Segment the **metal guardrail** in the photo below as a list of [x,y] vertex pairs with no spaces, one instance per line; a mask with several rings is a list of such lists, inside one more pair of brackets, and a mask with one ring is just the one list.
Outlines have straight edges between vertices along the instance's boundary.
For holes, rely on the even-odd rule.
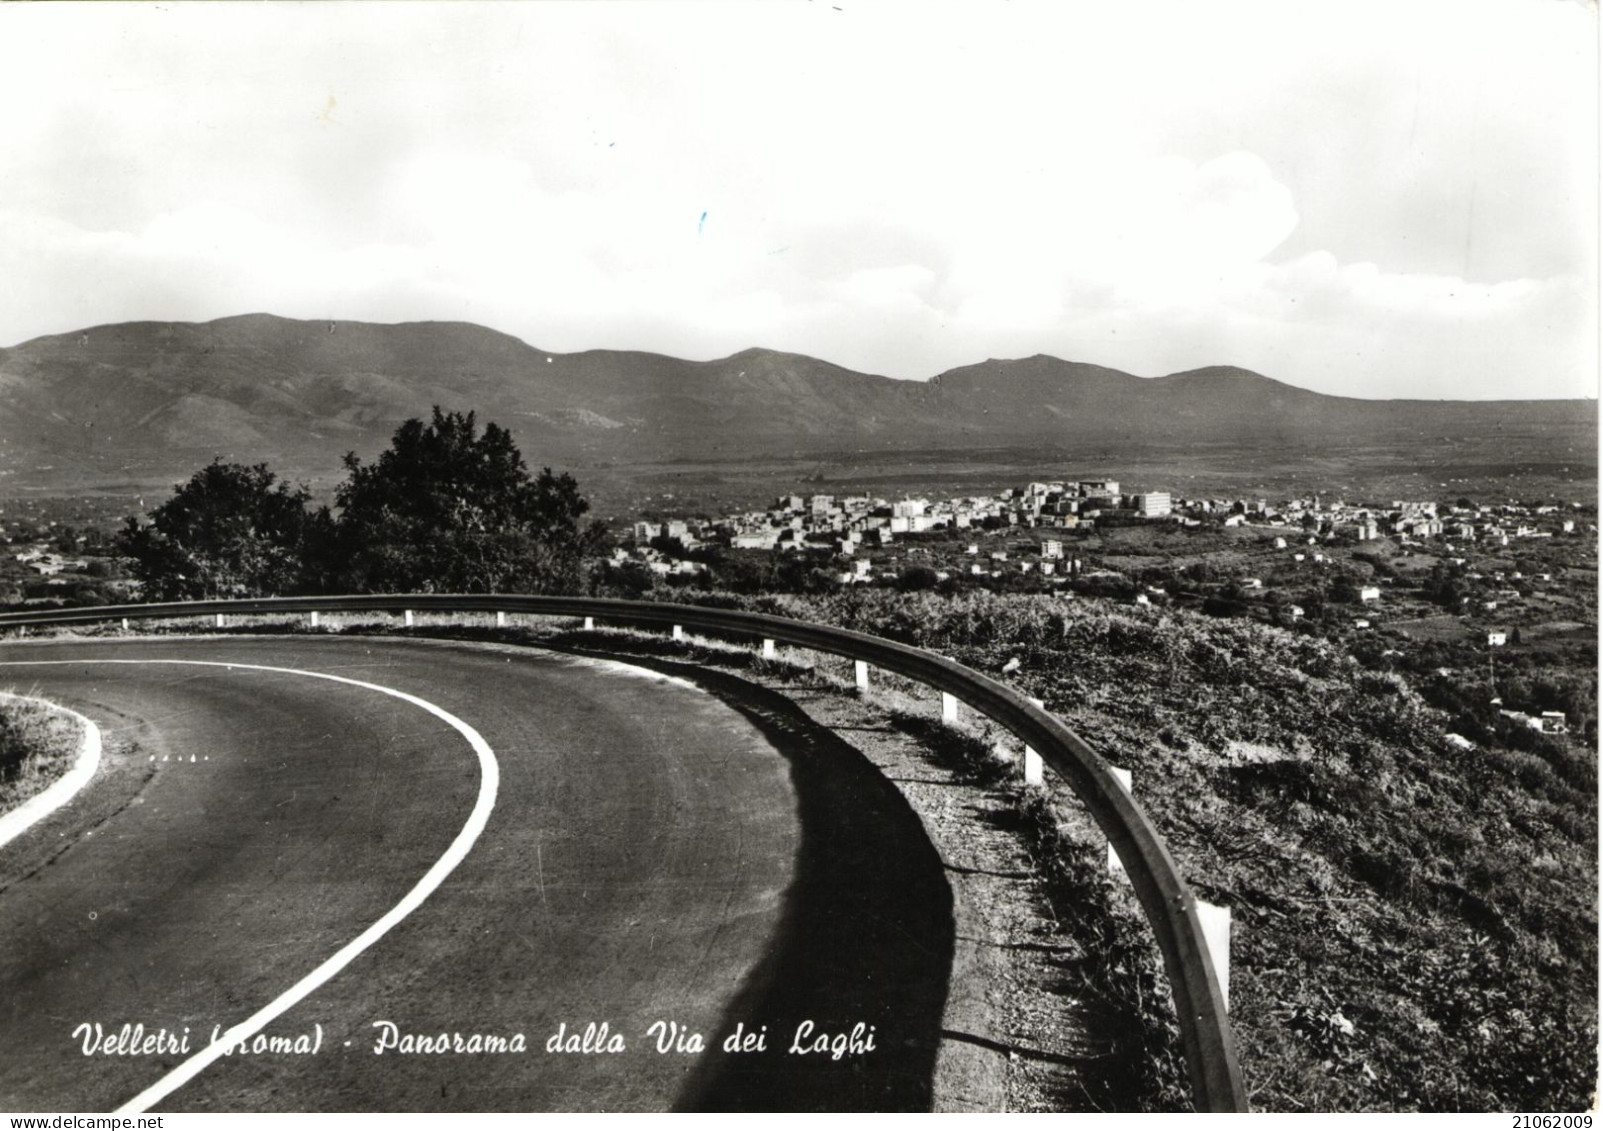
[[1221,984],[1210,956],[1194,898],[1156,828],[1099,755],[1061,721],[1005,685],[937,654],[863,633],[762,614],[672,604],[583,597],[450,594],[379,595],[245,599],[95,607],[0,614],[0,628],[207,616],[342,612],[469,611],[600,618],[621,624],[685,626],[721,634],[744,635],[852,658],[927,684],[968,704],[1017,736],[1060,775],[1085,805],[1118,854],[1163,954],[1181,1030],[1195,1107],[1203,1111],[1249,1111]]

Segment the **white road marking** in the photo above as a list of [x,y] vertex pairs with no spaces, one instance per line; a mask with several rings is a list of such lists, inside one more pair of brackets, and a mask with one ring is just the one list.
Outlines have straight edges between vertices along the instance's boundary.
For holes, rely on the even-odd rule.
[[493,750],[478,732],[464,721],[426,700],[386,686],[325,673],[261,665],[185,660],[64,660],[0,662],[0,667],[101,664],[165,664],[251,670],[324,679],[382,693],[420,707],[450,725],[466,739],[480,760],[481,780],[478,796],[468,820],[446,851],[398,904],[362,933],[263,1008],[219,1036],[218,1040],[189,1058],[118,1109],[117,1114],[140,1114],[166,1098],[224,1055],[226,1050],[250,1038],[335,976],[426,900],[469,852],[486,825],[498,792],[499,768]]
[[54,783],[19,806],[0,817],[0,848],[64,805],[94,777],[100,763],[102,751],[101,732],[94,722],[77,712],[40,698],[0,692],[0,699],[37,703],[75,719],[83,729],[78,756],[72,768]]

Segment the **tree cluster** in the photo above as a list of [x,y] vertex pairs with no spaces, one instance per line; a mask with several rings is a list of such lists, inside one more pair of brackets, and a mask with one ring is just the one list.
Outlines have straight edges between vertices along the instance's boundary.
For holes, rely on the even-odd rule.
[[129,518],[117,542],[149,600],[176,600],[346,592],[565,593],[583,588],[586,562],[605,536],[598,524],[583,522],[588,506],[572,476],[545,469],[532,477],[510,433],[491,422],[480,432],[473,413],[443,412],[436,406],[431,423],[410,419],[395,432],[390,448],[366,465],[353,452],[345,457],[346,479],[335,491],[335,507],[312,508],[309,491],[283,483],[264,463],[252,466],[216,461],[196,474],[144,521]]

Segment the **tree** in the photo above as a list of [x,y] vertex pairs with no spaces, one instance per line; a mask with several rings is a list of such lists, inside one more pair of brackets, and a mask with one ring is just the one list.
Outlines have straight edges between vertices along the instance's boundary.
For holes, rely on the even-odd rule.
[[1430,574],[1421,585],[1421,592],[1424,597],[1450,610],[1457,610],[1470,594],[1467,582],[1454,570],[1439,563],[1433,566]]
[[133,561],[132,575],[143,584],[146,598],[173,600],[244,597],[303,592],[317,587],[308,567],[312,547],[323,539],[329,521],[327,511],[308,511],[309,492],[278,481],[266,464],[248,466],[216,460],[184,484],[176,485],[174,496],[151,513],[148,524],[130,516],[116,540],[117,552]]
[[661,534],[651,539],[648,544],[653,549],[666,556],[675,560],[685,560],[689,558],[690,554],[680,537]]
[[1340,575],[1333,582],[1329,591],[1329,601],[1341,604],[1349,604],[1358,603],[1361,599],[1359,589],[1347,575]]
[[605,535],[597,524],[580,525],[588,506],[572,477],[545,469],[533,480],[509,432],[490,422],[480,435],[474,413],[443,412],[436,405],[431,423],[410,419],[395,432],[391,447],[366,466],[351,452],[344,460],[350,477],[337,491],[339,583],[358,591],[574,593],[584,584],[583,561]]

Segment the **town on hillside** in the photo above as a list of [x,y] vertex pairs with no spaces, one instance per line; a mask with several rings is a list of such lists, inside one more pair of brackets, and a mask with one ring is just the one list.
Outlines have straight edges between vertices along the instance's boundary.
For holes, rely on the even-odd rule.
[[[963,551],[973,558],[985,551],[986,563],[970,563],[963,573],[995,577],[1010,572],[1065,578],[1078,572],[1083,563],[1067,552],[1093,533],[1167,524],[1182,530],[1219,529],[1264,533],[1275,550],[1290,550],[1291,561],[1325,563],[1320,546],[1360,544],[1393,537],[1400,547],[1433,546],[1452,554],[1458,547],[1506,547],[1517,541],[1596,532],[1594,509],[1578,504],[1485,504],[1394,501],[1387,504],[1324,502],[1317,496],[1272,504],[1263,499],[1183,498],[1162,490],[1123,494],[1116,479],[1034,482],[993,495],[938,499],[911,497],[893,501],[861,495],[784,495],[765,510],[722,516],[633,523],[632,540],[614,551],[614,561],[637,560],[659,575],[701,573],[706,566],[693,552],[703,547],[791,552],[852,560],[837,579],[844,584],[894,579],[878,568],[901,560],[891,549],[899,536],[931,534],[966,535],[977,539]],[[1017,546],[1020,532],[1041,532],[1023,553],[993,552],[987,543],[999,538]]]
[[[1536,537],[1575,532],[1576,521],[1554,504],[1475,505],[1466,499],[1455,505],[1402,501],[1380,504],[1322,503],[1318,496],[1272,504],[1262,499],[1184,498],[1159,490],[1122,494],[1117,480],[1096,479],[1071,482],[1034,482],[990,496],[968,496],[934,500],[917,496],[894,501],[860,495],[784,495],[766,509],[716,518],[634,524],[634,536],[640,543],[664,535],[748,549],[804,549],[837,541],[859,541],[868,534],[888,544],[893,535],[949,529],[992,532],[1013,527],[1082,530],[1140,520],[1167,520],[1190,528],[1205,525],[1290,527],[1365,540],[1389,533],[1407,538],[1456,537],[1466,541]],[[1581,504],[1566,509],[1579,513]]]
[[[863,495],[784,495],[761,511],[637,522],[610,554],[614,577],[638,577],[640,587],[843,589],[861,586],[953,590],[968,588],[1114,599],[1135,606],[1188,607],[1216,616],[1243,617],[1339,639],[1380,666],[1417,669],[1438,680],[1497,679],[1497,649],[1537,664],[1566,666],[1594,643],[1597,528],[1594,504],[1403,501],[1352,503],[1313,496],[1274,502],[1256,498],[1183,498],[1166,491],[1123,492],[1115,479],[1030,482],[992,495],[887,500]],[[1535,729],[1561,730],[1565,719],[1537,712],[1519,719]]]

